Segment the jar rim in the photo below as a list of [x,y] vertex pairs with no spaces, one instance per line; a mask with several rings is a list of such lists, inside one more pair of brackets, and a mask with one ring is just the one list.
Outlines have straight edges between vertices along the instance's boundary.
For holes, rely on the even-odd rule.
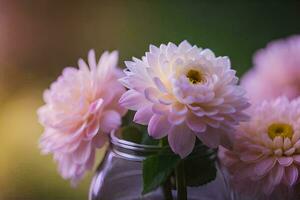
[[162,147],[155,145],[148,145],[136,143],[131,141],[125,140],[121,138],[120,139],[121,131],[119,130],[117,131],[112,131],[110,135],[111,139],[111,143],[113,143],[115,145],[125,147],[130,147],[141,148],[155,150],[161,150],[162,148]]
[[112,151],[116,154],[121,157],[129,160],[140,161],[144,160],[147,156],[152,155],[158,152],[163,149],[163,147],[152,145],[148,145],[140,144],[126,140],[125,140],[120,137],[121,135],[121,131],[120,130],[111,132],[110,137],[110,142],[112,147]]

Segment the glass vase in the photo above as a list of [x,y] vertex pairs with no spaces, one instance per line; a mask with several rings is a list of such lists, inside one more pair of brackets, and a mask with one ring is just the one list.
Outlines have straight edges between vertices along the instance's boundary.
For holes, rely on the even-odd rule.
[[[90,187],[89,200],[165,200],[164,195],[163,188],[159,188],[145,195],[142,195],[142,190],[143,186],[142,179],[142,162],[147,156],[152,155],[161,150],[161,148],[157,146],[145,145],[138,144],[121,139],[119,133],[112,133],[110,139],[110,144],[104,160],[99,166],[94,176]],[[223,174],[218,170],[216,179],[208,184],[198,187],[189,187],[187,188],[189,200],[228,200],[232,199],[227,182]],[[173,199],[176,200],[176,191],[172,189]]]

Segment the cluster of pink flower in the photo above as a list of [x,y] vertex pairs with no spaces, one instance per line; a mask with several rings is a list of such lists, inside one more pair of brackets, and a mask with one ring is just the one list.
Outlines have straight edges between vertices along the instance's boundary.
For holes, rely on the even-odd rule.
[[254,57],[254,68],[249,71],[241,80],[241,84],[246,90],[252,106],[249,108],[248,113],[251,117],[250,122],[242,123],[236,128],[232,149],[219,148],[219,157],[221,162],[229,171],[233,185],[240,191],[250,194],[262,193],[268,196],[277,190],[282,190],[282,188],[293,189],[299,181],[300,165],[300,79],[300,36],[293,36],[287,39],[272,42],[264,49],[258,51]]
[[[294,186],[298,181],[300,166],[300,99],[296,99],[300,93],[297,83],[300,70],[300,37],[294,37],[286,41],[274,42],[255,56],[255,68],[243,77],[242,84],[246,90],[238,85],[238,79],[231,67],[230,60],[226,57],[216,57],[211,50],[190,45],[187,41],[181,42],[178,46],[172,43],[163,44],[158,47],[151,45],[149,51],[140,59],[135,58],[131,61],[125,62],[127,69],[122,73],[117,67],[117,52],[105,52],[97,64],[94,51],[90,51],[88,55],[88,66],[81,58],[78,63],[80,69],[66,68],[61,75],[44,94],[45,105],[40,108],[38,113],[41,124],[46,128],[41,140],[41,148],[44,153],[53,153],[55,159],[59,165],[59,171],[64,178],[69,179],[74,183],[81,179],[85,172],[93,166],[95,158],[95,149],[103,146],[107,140],[109,133],[120,128],[122,118],[128,109],[136,111],[133,122],[148,126],[148,134],[156,139],[167,137],[171,149],[182,158],[186,157],[192,152],[197,138],[210,147],[219,147],[219,157],[222,163],[229,171],[234,184],[239,189],[243,190],[250,187],[244,187],[251,184],[259,187],[251,187],[269,194],[280,185]],[[254,105],[248,108],[250,104],[245,96],[246,91]],[[278,97],[284,95],[288,97]]]

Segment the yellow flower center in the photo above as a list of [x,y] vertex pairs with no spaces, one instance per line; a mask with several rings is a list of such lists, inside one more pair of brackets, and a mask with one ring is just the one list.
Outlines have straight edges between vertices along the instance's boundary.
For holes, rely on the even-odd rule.
[[277,136],[280,136],[284,138],[291,138],[293,134],[293,129],[291,125],[283,123],[272,123],[268,128],[268,134],[271,139],[273,139]]
[[197,84],[202,82],[205,81],[204,77],[202,73],[196,70],[190,69],[192,70],[189,70],[187,74],[186,75],[186,76],[192,84]]

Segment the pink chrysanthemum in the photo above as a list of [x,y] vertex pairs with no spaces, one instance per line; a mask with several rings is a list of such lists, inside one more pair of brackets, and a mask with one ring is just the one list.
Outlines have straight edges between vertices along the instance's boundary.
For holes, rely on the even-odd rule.
[[79,68],[67,67],[59,78],[52,84],[50,88],[44,92],[44,100],[46,104],[38,110],[38,114],[40,122],[45,129],[40,141],[40,146],[44,154],[53,153],[55,159],[58,163],[60,172],[63,178],[68,179],[75,183],[84,176],[85,171],[91,169],[94,163],[95,153],[95,149],[103,146],[107,139],[107,133],[117,129],[121,123],[121,118],[127,111],[119,105],[118,100],[125,91],[125,88],[116,80],[121,77],[121,71],[117,69],[118,53],[115,51],[111,53],[105,52],[97,63],[95,56],[95,52],[91,50],[88,55],[88,65],[80,58],[78,62]]
[[161,138],[168,135],[168,141],[173,151],[183,157],[187,156],[193,149],[196,137],[200,138],[204,143],[210,146],[216,146],[220,143],[220,139],[228,134],[221,130],[228,130],[246,117],[242,112],[248,105],[247,101],[244,97],[244,90],[237,86],[238,79],[235,75],[235,71],[231,69],[230,60],[226,57],[215,57],[214,53],[208,49],[203,50],[195,46],[191,46],[187,41],[184,41],[177,46],[171,42],[167,45],[162,44],[159,48],[151,45],[150,50],[141,60],[135,58],[131,61],[125,62],[128,69],[125,70],[126,76],[119,80],[129,89],[120,99],[120,103],[124,106],[132,110],[136,110],[134,121],[140,124],[148,125],[148,131],[151,136],[155,138]]
[[237,129],[236,139],[234,141],[233,149],[230,150],[220,147],[219,156],[221,162],[228,170],[232,177],[233,186],[239,190],[248,193],[263,193],[269,195],[277,188],[283,187],[283,185],[291,187],[299,181],[300,159],[300,99],[296,99],[290,102],[286,97],[281,97],[269,102],[267,101],[252,107],[249,111],[252,118],[250,122],[241,123]]
[[254,102],[259,102],[263,100],[270,100],[283,95],[287,96],[290,100],[300,95],[300,36],[294,36],[283,40],[279,40],[272,42],[264,49],[260,50],[255,54],[254,59],[254,68],[249,71],[241,80],[241,85],[246,89],[251,101]]

